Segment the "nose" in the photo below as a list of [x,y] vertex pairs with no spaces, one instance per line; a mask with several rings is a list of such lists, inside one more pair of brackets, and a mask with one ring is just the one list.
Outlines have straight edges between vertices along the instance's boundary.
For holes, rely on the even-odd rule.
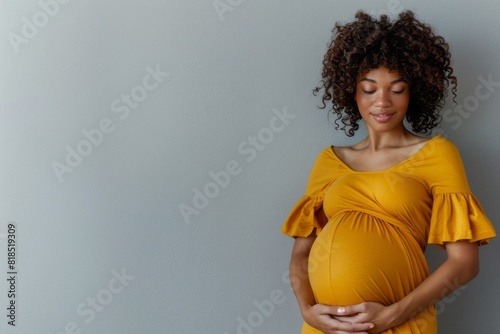
[[376,95],[375,106],[379,108],[385,108],[391,106],[392,103],[390,97],[390,92],[383,90],[381,90],[376,93]]

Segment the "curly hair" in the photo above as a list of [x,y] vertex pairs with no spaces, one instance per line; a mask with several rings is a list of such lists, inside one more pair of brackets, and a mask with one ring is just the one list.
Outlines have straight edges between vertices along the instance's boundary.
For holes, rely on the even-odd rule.
[[331,100],[333,105],[329,112],[336,115],[336,129],[339,129],[339,119],[342,123],[341,129],[350,137],[359,127],[358,123],[361,118],[355,99],[356,85],[359,76],[382,66],[391,71],[396,70],[410,88],[410,100],[407,112],[405,117],[415,133],[428,133],[441,122],[440,110],[444,105],[450,83],[455,102],[457,80],[450,65],[451,57],[448,46],[443,37],[436,35],[430,26],[417,20],[412,11],[406,11],[399,14],[399,18],[391,23],[386,15],[381,15],[379,21],[362,11],[358,11],[354,17],[358,20],[345,24],[336,23],[332,31],[332,37],[324,57],[321,84],[313,90],[314,96],[324,88],[321,110],[326,108],[326,102]]

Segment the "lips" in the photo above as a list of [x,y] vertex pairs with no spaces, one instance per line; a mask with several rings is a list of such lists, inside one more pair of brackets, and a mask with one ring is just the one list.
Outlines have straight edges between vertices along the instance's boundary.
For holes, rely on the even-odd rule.
[[371,114],[374,119],[378,122],[385,123],[383,122],[388,122],[394,115],[396,113],[383,112],[385,113],[373,113]]

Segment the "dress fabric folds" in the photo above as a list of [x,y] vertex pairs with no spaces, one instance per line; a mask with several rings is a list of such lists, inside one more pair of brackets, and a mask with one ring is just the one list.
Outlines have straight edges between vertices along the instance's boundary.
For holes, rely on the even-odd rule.
[[[463,240],[485,244],[496,235],[493,226],[485,214],[480,204],[470,190],[458,150],[451,142],[439,135],[427,141],[418,152],[395,166],[382,171],[362,172],[353,170],[335,155],[332,147],[328,147],[320,153],[312,169],[304,196],[296,203],[282,227],[282,232],[293,237],[306,237],[315,232],[317,236],[309,256],[309,278],[317,303],[329,305],[351,305],[366,301],[378,302],[387,305],[397,302],[418,286],[429,274],[424,252],[428,243],[444,247],[447,242]],[[437,334],[436,312],[434,305],[399,326],[383,332],[387,334]],[[322,207],[328,219],[328,224],[321,226],[314,213]],[[322,333],[304,323],[302,334]]]

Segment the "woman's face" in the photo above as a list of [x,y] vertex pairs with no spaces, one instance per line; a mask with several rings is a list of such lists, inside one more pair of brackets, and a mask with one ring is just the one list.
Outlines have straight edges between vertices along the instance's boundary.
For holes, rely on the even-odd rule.
[[367,127],[377,132],[384,132],[404,128],[403,119],[406,114],[410,98],[409,85],[400,78],[398,70],[390,72],[386,67],[381,67],[369,71],[358,78],[356,87],[355,98],[361,115]]

